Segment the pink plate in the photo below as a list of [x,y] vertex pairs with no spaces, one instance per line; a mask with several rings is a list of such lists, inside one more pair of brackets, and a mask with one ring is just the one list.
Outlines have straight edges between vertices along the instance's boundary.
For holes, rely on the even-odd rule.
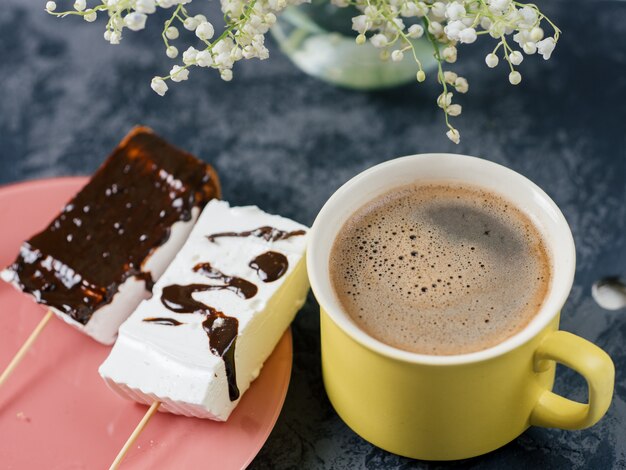
[[[53,318],[10,378],[0,390],[0,467],[4,469],[106,469],[148,408],[128,401],[110,391],[97,373],[97,368],[109,353],[109,349]],[[260,374],[227,422],[223,423],[159,413],[152,419],[121,465],[125,469],[238,469],[247,467],[265,442],[279,415],[289,384],[292,361],[291,333],[288,329]],[[86,182],[86,178],[62,178],[29,182],[0,188],[0,267],[13,261],[21,241],[43,228],[73,194]],[[0,370],[5,367],[46,311],[0,280]]]

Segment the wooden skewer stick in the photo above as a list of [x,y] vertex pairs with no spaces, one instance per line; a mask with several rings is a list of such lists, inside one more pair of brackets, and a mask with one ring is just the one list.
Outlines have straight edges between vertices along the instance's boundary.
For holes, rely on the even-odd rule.
[[125,456],[140,434],[153,416],[157,411],[162,402],[159,401],[154,401],[141,420],[120,451],[110,467],[109,470],[117,470],[119,467]]
[[48,311],[21,347],[15,355],[9,364],[0,376],[0,388],[5,381],[6,381],[13,371],[21,361],[29,349],[43,330],[53,315],[53,311],[49,310]]

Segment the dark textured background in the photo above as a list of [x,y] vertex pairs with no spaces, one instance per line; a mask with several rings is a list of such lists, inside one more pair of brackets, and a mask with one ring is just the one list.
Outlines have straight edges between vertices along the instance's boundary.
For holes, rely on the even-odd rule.
[[[483,66],[484,44],[463,48],[457,69],[470,80],[470,93],[460,99],[465,111],[456,121],[462,132],[462,144],[456,147],[445,138],[441,115],[433,103],[438,87],[412,85],[385,92],[363,93],[337,89],[303,75],[274,47],[269,61],[237,64],[233,83],[226,84],[210,71],[193,71],[189,82],[173,86],[166,98],[157,97],[149,88],[150,77],[167,71],[171,65],[160,48],[158,19],[144,34],[127,33],[121,46],[110,46],[102,40],[103,22],[90,25],[76,18],[53,19],[43,11],[44,1],[3,0],[0,10],[0,184],[53,175],[90,174],[134,123],[143,123],[215,165],[223,182],[225,198],[236,204],[253,204],[309,224],[334,190],[353,175],[374,164],[400,155],[438,151],[477,155],[509,166],[534,180],[554,198],[571,225],[577,245],[578,265],[574,289],[563,311],[562,327],[595,342],[611,354],[617,366],[616,392],[607,416],[592,429],[573,432],[533,428],[499,451],[468,461],[437,465],[400,458],[373,447],[350,431],[334,413],[325,395],[320,375],[317,305],[312,296],[294,324],[294,365],[291,385],[283,411],[274,430],[252,467],[256,469],[461,468],[626,468],[626,311],[602,311],[589,295],[592,281],[607,274],[626,274],[626,2],[566,0],[540,3],[565,32],[552,60],[546,62],[537,57],[527,58],[520,68],[525,79],[517,89],[509,86],[504,66],[492,71]],[[577,400],[587,399],[585,382],[573,372],[559,368],[556,389]],[[216,1],[207,6],[215,19]]]

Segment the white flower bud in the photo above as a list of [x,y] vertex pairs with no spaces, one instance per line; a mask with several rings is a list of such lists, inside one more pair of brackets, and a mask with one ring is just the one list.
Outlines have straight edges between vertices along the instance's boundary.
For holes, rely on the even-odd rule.
[[97,17],[97,12],[92,10],[84,15],[83,18],[84,20],[88,22],[92,22],[96,21]]
[[450,20],[458,20],[462,18],[466,15],[466,11],[464,6],[456,1],[455,1],[448,4],[445,11],[445,16]]
[[509,58],[510,62],[514,65],[518,65],[522,63],[523,59],[523,56],[521,52],[517,51],[514,51],[510,53]]
[[449,71],[445,71],[443,75],[444,75],[444,79],[446,83],[453,84],[456,80],[458,77],[458,76],[455,72]]
[[168,46],[166,50],[166,54],[168,58],[173,59],[177,57],[179,53],[178,49],[174,46]]
[[466,28],[459,32],[459,39],[461,43],[469,44],[475,42],[477,38],[477,34],[475,29],[473,28]]
[[74,9],[77,11],[84,11],[86,8],[86,0],[76,0],[74,3]]
[[442,51],[442,55],[445,61],[449,63],[455,63],[457,59],[457,50],[455,46],[448,46]]
[[458,144],[459,144],[460,140],[460,133],[455,129],[451,129],[447,131],[446,135],[453,143]]
[[544,32],[542,28],[538,27],[534,27],[531,31],[530,33],[530,37],[532,41],[537,42],[541,41],[544,37]]
[[420,16],[420,11],[417,5],[412,1],[407,1],[401,6],[400,10],[400,14],[405,17],[415,17]]
[[196,60],[197,64],[201,67],[208,67],[212,65],[213,63],[213,58],[208,50],[204,50],[199,52],[198,52],[196,56]]
[[419,38],[423,36],[424,30],[422,26],[417,24],[413,24],[415,25],[411,25],[408,29],[408,36],[415,39]]
[[233,74],[231,69],[225,69],[220,72],[221,79],[227,82],[231,81],[233,77]]
[[433,16],[441,19],[445,18],[446,9],[446,5],[444,3],[440,2],[436,2],[432,5],[431,12]]
[[177,39],[179,36],[179,31],[175,26],[171,26],[166,29],[165,34],[168,39],[173,40]]
[[463,77],[459,77],[455,80],[454,84],[456,91],[460,93],[467,93],[469,89],[469,85],[467,80]]
[[452,92],[445,93],[447,94],[441,93],[437,99],[437,103],[440,108],[444,109],[450,106],[452,101]]
[[384,35],[379,33],[371,37],[370,41],[374,47],[378,48],[382,48],[386,46],[388,42],[387,37]]
[[509,75],[509,82],[513,85],[517,85],[521,82],[522,78],[521,74],[517,71],[512,71]]
[[104,38],[106,41],[110,41],[111,32],[110,30],[106,30],[104,33]]
[[270,13],[265,14],[263,20],[264,18],[265,23],[270,26],[274,25],[276,22],[276,17],[274,13],[268,12]]
[[212,24],[206,21],[198,25],[196,32],[196,36],[202,40],[206,41],[211,39],[214,35],[214,28]]
[[[243,50],[239,47],[235,47],[230,51],[230,56],[233,61],[237,61],[243,59]],[[253,46],[255,49],[258,57],[261,59],[264,54],[265,47],[264,47],[263,43],[253,43]]]
[[124,17],[124,23],[127,27],[133,31],[138,31],[144,29],[147,18],[146,14],[135,12],[131,12]]
[[429,9],[426,3],[422,1],[416,1],[415,4],[417,8],[417,16],[421,17],[425,17],[428,13]]
[[443,31],[443,26],[438,22],[434,21],[429,23],[428,30],[431,34],[435,36],[439,36]]
[[372,19],[376,19],[378,15],[378,11],[374,6],[370,5],[368,5],[364,10],[365,15],[369,18]]
[[544,60],[548,60],[551,56],[551,55],[555,48],[556,44],[554,38],[550,37],[542,40],[537,43],[537,48],[539,53],[543,56]]
[[356,43],[357,45],[361,45],[365,43],[366,41],[366,36],[363,34],[359,34],[356,38]]
[[231,50],[234,47],[234,43],[231,38],[226,38],[216,42],[213,47],[213,51],[218,54],[227,53],[229,54]]
[[200,24],[208,21],[205,15],[201,14],[198,14],[193,17],[197,24],[197,25],[201,25]]
[[518,17],[518,21],[517,25],[519,29],[523,29],[530,28],[537,22],[537,13],[535,9],[529,6],[525,6],[517,11]]
[[246,59],[250,59],[255,57],[257,53],[257,52],[253,47],[252,45],[245,45],[242,51],[242,56]]
[[399,62],[403,60],[404,56],[403,52],[400,50],[394,50],[391,55],[391,57],[392,61],[397,62]]
[[197,55],[199,51],[193,47],[190,46],[188,49],[183,52],[182,60],[185,65],[189,65],[196,61]]
[[444,31],[446,35],[450,40],[455,41],[459,40],[459,36],[461,31],[466,28],[463,22],[458,20],[453,20],[455,21],[451,21],[445,26]]
[[448,115],[455,117],[460,115],[462,111],[462,106],[458,104],[450,104],[452,105],[448,106],[447,111]]
[[417,81],[421,83],[425,81],[426,77],[425,73],[423,70],[419,70],[416,75]]
[[136,0],[135,9],[137,12],[141,13],[150,14],[155,13],[156,9],[155,0]]
[[198,22],[193,17],[189,17],[184,20],[183,24],[184,28],[188,30],[189,31],[193,31],[197,28],[198,24]]
[[175,82],[180,82],[188,79],[189,71],[188,69],[178,66],[180,65],[175,65],[170,71],[171,80]]
[[48,12],[52,12],[56,10],[57,6],[57,4],[53,1],[48,1],[45,6],[45,7]]
[[500,13],[500,14],[509,9],[510,4],[512,0],[489,0],[490,10],[495,13]]
[[109,39],[110,44],[115,45],[120,44],[120,42],[122,38],[121,32],[117,31],[111,31],[111,33]]
[[368,21],[369,21],[366,15],[359,15],[352,18],[352,29],[355,31],[359,32],[360,34],[364,34],[368,29]]
[[162,78],[158,77],[154,77],[151,81],[151,87],[158,95],[163,96],[167,92],[168,88],[167,84],[166,83]]
[[498,65],[499,61],[499,60],[496,54],[492,53],[491,53],[486,56],[485,61],[488,67],[490,68],[494,68]]
[[525,54],[530,55],[534,55],[537,51],[537,46],[535,43],[531,42],[526,42],[528,43],[523,44],[522,48]]

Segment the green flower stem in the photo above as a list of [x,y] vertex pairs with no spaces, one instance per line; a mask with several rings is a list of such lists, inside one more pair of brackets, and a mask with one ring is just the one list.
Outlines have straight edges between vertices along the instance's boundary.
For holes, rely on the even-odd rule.
[[505,58],[510,68],[511,72],[515,71],[514,67],[510,60],[509,54],[514,51],[512,49],[509,45],[507,41],[505,36],[502,36],[501,41],[501,43],[503,46]]
[[93,8],[82,11],[75,11],[75,10],[60,12],[56,12],[46,11],[50,14],[57,17],[63,18],[70,15],[83,16],[83,17],[89,13],[94,12],[103,11],[108,9],[106,5],[102,4],[103,5],[98,5]]
[[170,27],[174,20],[178,18],[180,21],[180,17],[178,17],[178,14],[183,7],[180,3],[177,8],[174,11],[170,19],[165,22],[164,27],[162,33],[162,37],[167,50],[168,46],[169,48],[169,43],[166,34],[167,29]]
[[449,117],[447,109],[448,108],[447,103],[447,84],[444,77],[443,68],[443,59],[440,54],[439,49],[438,42],[436,38],[430,33],[429,28],[429,19],[425,16],[423,20],[425,28],[425,33],[427,37],[433,46],[434,50],[434,56],[437,61],[438,65],[438,77],[443,89],[443,93],[442,106],[444,113],[446,126],[451,130],[455,130],[453,126],[449,122]]

